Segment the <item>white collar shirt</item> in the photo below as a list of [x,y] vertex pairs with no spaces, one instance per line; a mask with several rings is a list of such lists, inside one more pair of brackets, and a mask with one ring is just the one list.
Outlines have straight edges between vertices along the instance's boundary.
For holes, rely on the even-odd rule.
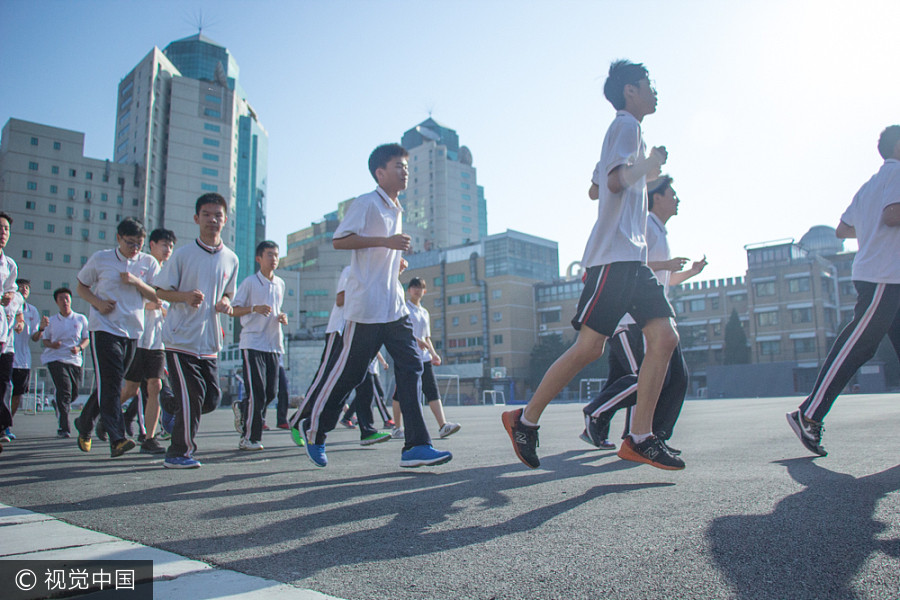
[[[325,332],[327,334],[336,332],[341,334],[344,326],[343,306],[338,306],[336,301],[332,308],[327,326]],[[336,295],[344,291],[346,300],[346,285],[350,275],[351,270],[348,265],[342,271],[340,275],[336,290]]]
[[852,279],[858,281],[894,284],[900,283],[900,227],[889,227],[882,222],[882,213],[888,205],[900,203],[900,161],[888,158],[874,176],[862,186],[841,218],[843,222],[855,228],[858,245],[858,251],[853,261],[852,272]]
[[58,313],[49,319],[49,323],[42,335],[42,339],[52,343],[58,341],[62,343],[58,349],[45,348],[41,356],[42,364],[46,365],[51,362],[58,362],[81,367],[83,363],[83,352],[72,353],[72,348],[89,338],[88,319],[84,315],[73,311],[69,316],[65,317]]
[[30,369],[32,365],[32,359],[30,343],[31,337],[34,333],[38,331],[40,323],[40,314],[36,307],[26,302],[23,309],[24,328],[22,332],[15,337],[14,346],[15,355],[14,357],[13,368],[18,369]]
[[251,307],[258,305],[265,305],[271,307],[271,312],[266,316],[253,312],[241,317],[241,328],[239,348],[282,354],[284,351],[282,326],[279,320],[282,308],[285,286],[284,280],[276,275],[270,281],[260,271],[242,281],[236,292],[233,303],[234,306]]
[[[412,301],[407,300],[406,304],[409,311],[409,315],[413,330],[413,334],[417,341],[424,341],[431,337],[430,322],[430,316],[429,312],[425,307],[420,305],[416,306]],[[426,349],[417,345],[420,357],[423,363],[432,361],[431,353]]]

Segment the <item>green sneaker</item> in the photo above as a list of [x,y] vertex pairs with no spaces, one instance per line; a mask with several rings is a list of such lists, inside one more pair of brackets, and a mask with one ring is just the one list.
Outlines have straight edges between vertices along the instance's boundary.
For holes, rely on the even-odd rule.
[[291,427],[290,429],[291,437],[294,443],[299,447],[305,447],[305,442],[303,438],[302,434],[298,427]]
[[393,438],[390,433],[384,432],[377,432],[368,436],[361,438],[360,443],[361,446],[367,446],[389,441]]

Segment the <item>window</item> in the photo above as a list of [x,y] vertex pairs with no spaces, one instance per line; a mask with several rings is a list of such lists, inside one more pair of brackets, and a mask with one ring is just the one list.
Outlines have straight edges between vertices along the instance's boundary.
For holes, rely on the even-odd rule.
[[45,255],[45,260],[48,261],[52,261],[53,259],[53,253],[51,252],[46,252]]
[[89,201],[91,199],[92,195],[91,191],[87,190],[84,193],[84,198]]
[[201,189],[205,191],[212,192],[217,192],[219,186],[215,185],[206,183],[201,183]]
[[37,189],[37,183],[32,181],[28,181],[27,184],[27,189],[32,191],[36,191]]
[[64,254],[63,257],[63,262],[68,264],[69,263],[71,262],[71,255],[67,254]]
[[85,179],[90,180],[94,179],[93,178],[93,176],[92,172],[85,172]]
[[696,300],[691,300],[689,304],[691,312],[697,312],[705,310],[705,299],[694,299]]
[[29,259],[32,257],[32,254],[31,250],[23,250],[22,253],[22,258]]
[[778,311],[771,311],[769,312],[765,312],[757,313],[756,317],[758,326],[762,327],[778,325]]
[[34,201],[26,201],[26,209],[31,210],[35,210],[36,208],[36,202]]
[[739,293],[741,294],[736,294],[729,296],[730,300],[733,302],[746,302],[747,300],[747,294],[745,293]]
[[710,298],[710,307],[712,310],[716,310],[719,308],[720,300],[718,296],[713,296],[715,297]]
[[462,227],[462,232],[466,234],[470,234],[472,232],[471,228],[466,227]]
[[797,339],[793,340],[794,344],[794,349],[795,353],[799,354],[806,353],[813,353],[816,349],[815,338],[804,338],[802,339]]
[[470,315],[470,324],[474,325],[478,323],[478,319],[477,315]]
[[203,153],[202,155],[203,159],[211,161],[218,162],[219,160],[219,156],[215,154],[209,153]]
[[459,318],[457,317],[453,317],[452,320],[452,325],[455,327],[459,325]]
[[492,298],[495,299],[500,299],[502,296],[502,290],[500,289],[496,289],[492,291]]
[[220,144],[219,140],[214,139],[210,138],[203,138],[203,144],[206,145],[214,147],[218,147],[221,145]]
[[58,187],[55,185],[50,185],[50,192],[51,194],[55,194],[58,193]]
[[765,355],[767,356],[779,354],[781,351],[781,343],[779,339],[775,341],[766,341],[758,343],[759,347],[759,351],[761,355]]
[[433,286],[436,287],[441,287],[442,285],[442,280],[440,277],[437,277],[433,278]]
[[754,285],[756,297],[758,297],[775,295],[775,281],[769,282],[757,283]]
[[60,150],[61,148],[61,143],[57,141],[53,142],[53,149],[56,150]]
[[44,289],[46,290],[50,290],[52,289],[51,282],[45,280],[44,283]]
[[86,220],[90,220],[91,214],[91,213],[90,209],[84,209],[83,212],[83,218]]
[[447,276],[447,284],[461,283],[465,281],[465,276],[464,272],[459,274],[455,274]]
[[132,206],[138,206],[139,202],[140,201],[136,198],[133,198],[132,201]]
[[493,341],[494,345],[499,345],[503,343],[503,336],[502,334],[500,335],[494,335],[493,337]]
[[795,278],[788,280],[788,288],[790,293],[797,293],[806,292],[810,290],[810,277],[802,277],[800,278]]
[[209,123],[204,123],[204,129],[208,131],[216,132],[220,132],[221,130],[220,126],[215,124]]
[[68,235],[72,235],[73,231],[73,230],[72,226],[68,225],[66,226],[65,227],[65,234]]
[[31,161],[33,162],[29,162],[28,168],[33,171],[37,171],[39,167],[38,163]]
[[88,257],[86,256],[81,256],[80,259],[80,263],[83,267],[85,265],[88,259]]
[[51,224],[53,223],[47,225],[47,232],[50,233],[55,233],[55,224]]
[[69,171],[68,172],[70,177],[74,177],[78,174],[77,173],[75,169],[69,169]]
[[219,170],[210,168],[204,167],[201,170],[202,174],[204,175],[216,177],[218,176],[218,171]]
[[31,145],[36,146],[38,145],[38,138],[36,137],[32,137],[30,141]]
[[56,213],[57,211],[57,206],[54,204],[49,204],[48,207],[48,212],[51,213]]
[[471,223],[472,221],[471,217],[466,216],[462,216],[462,222],[467,223]]
[[75,189],[73,188],[68,188],[67,191],[67,195],[69,198],[74,199],[75,197]]
[[106,232],[103,230],[102,230],[98,232],[98,238],[101,239],[106,239]]
[[807,323],[812,322],[812,308],[799,308],[797,309],[791,309],[791,315],[792,323]]
[[122,196],[117,196],[116,201],[118,205],[122,205],[124,204],[124,200]]
[[101,211],[100,210],[99,215],[100,220],[107,220],[107,214],[105,211]]
[[205,108],[204,111],[204,115],[210,117],[221,118],[221,114],[220,111],[207,108]]
[[34,222],[30,221],[25,221],[24,224],[24,229],[27,230],[34,230]]
[[58,174],[59,172],[59,167],[55,165],[51,166],[51,173],[54,174]]
[[492,317],[494,322],[501,322],[502,320],[502,312],[496,311],[498,312],[493,312],[493,316]]
[[206,94],[205,96],[205,100],[211,102],[221,104],[222,100],[220,97],[210,94]]

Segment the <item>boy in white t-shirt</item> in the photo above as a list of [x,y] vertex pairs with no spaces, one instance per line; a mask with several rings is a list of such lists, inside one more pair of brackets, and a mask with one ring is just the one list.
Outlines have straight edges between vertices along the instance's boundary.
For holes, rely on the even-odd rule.
[[579,332],[576,342],[549,368],[526,408],[503,413],[502,421],[518,458],[531,469],[541,465],[536,452],[538,437],[538,421],[544,409],[581,369],[602,356],[606,342],[625,313],[630,313],[641,328],[647,341],[647,349],[639,377],[637,404],[631,436],[625,440],[618,453],[621,458],[645,463],[663,469],[684,469],[683,461],[667,451],[652,433],[652,418],[671,355],[678,342],[673,311],[665,296],[664,289],[647,265],[645,233],[647,214],[646,180],[657,178],[668,155],[664,147],[654,147],[647,156],[641,130],[642,119],[656,111],[657,96],[645,66],[622,60],[612,63],[603,93],[618,111],[604,138],[600,159],[594,171],[589,197],[599,200],[598,217],[585,249],[582,264],[586,269],[585,286],[572,324]]
[[[29,393],[32,362],[30,342],[39,341],[42,333],[49,321],[49,317],[42,317],[37,308],[27,302],[30,292],[30,280],[19,278],[17,282],[18,290],[25,302],[22,312],[23,316],[23,328],[20,334],[16,335],[14,344],[15,354],[13,363],[12,380],[11,414],[15,417],[22,395]],[[16,439],[8,427],[3,433],[8,437]]]
[[59,288],[52,293],[60,313],[50,318],[41,338],[45,349],[41,356],[42,362],[48,369],[56,391],[55,397],[58,420],[57,438],[70,438],[70,426],[68,416],[70,403],[78,394],[78,388],[82,379],[83,353],[90,341],[88,319],[82,314],[74,312],[71,307],[71,289]]
[[[343,347],[335,365],[316,394],[307,397],[301,412],[304,417],[300,424],[300,431],[306,438],[307,455],[317,467],[326,467],[325,436],[337,423],[344,400],[364,379],[369,364],[383,344],[393,359],[400,403],[405,425],[405,442],[399,466],[407,468],[444,464],[453,458],[451,453],[433,449],[418,400],[422,367],[398,276],[405,266],[401,253],[410,249],[410,237],[402,232],[402,209],[398,200],[399,193],[406,188],[408,177],[407,151],[398,144],[386,144],[374,149],[369,158],[369,170],[378,185],[375,191],[355,198],[333,236],[334,249],[351,251],[350,275],[345,289]],[[389,440],[391,435],[378,433],[377,442]]]
[[141,252],[146,234],[142,224],[130,216],[118,224],[116,237],[118,246],[113,249],[99,251],[93,254],[77,275],[78,283],[76,290],[79,296],[91,305],[90,316],[91,347],[95,371],[95,393],[84,407],[76,425],[79,430],[78,447],[85,452],[91,451],[91,435],[98,412],[109,438],[112,457],[117,457],[134,448],[135,442],[126,436],[120,398],[122,384],[134,358],[136,347],[144,326],[144,303],[157,301],[156,293],[150,283],[159,271],[159,264],[151,255]]
[[900,239],[900,124],[886,128],[880,135],[878,149],[884,161],[878,172],[859,190],[842,216],[836,231],[838,238],[857,238],[858,250],[853,262],[852,279],[858,295],[853,318],[837,337],[822,366],[812,391],[797,410],[787,414],[788,423],[806,448],[817,455],[826,456],[827,452],[821,444],[823,421],[837,397],[860,367],[874,356],[882,339],[887,335],[900,359]]
[[194,220],[199,229],[199,238],[176,249],[154,281],[158,297],[171,304],[162,329],[162,340],[165,345],[169,377],[178,408],[163,467],[183,469],[198,468],[202,465],[192,456],[197,448],[195,440],[202,414],[211,412],[218,407],[221,395],[218,379],[217,358],[223,342],[223,334],[218,317],[220,313],[228,315],[232,313],[231,299],[235,293],[239,258],[222,242],[221,233],[227,221],[228,204],[222,196],[216,193],[202,195],[196,202]]
[[232,317],[241,319],[240,347],[242,358],[244,379],[248,395],[248,402],[242,414],[242,435],[238,447],[242,450],[255,451],[264,449],[261,441],[264,411],[269,402],[275,399],[278,390],[279,358],[284,352],[282,326],[287,324],[287,314],[281,311],[284,295],[285,285],[284,280],[274,274],[279,262],[279,247],[275,242],[266,240],[258,244],[255,258],[260,270],[245,279],[238,288],[233,301]]
[[[16,262],[5,254],[4,249],[10,237],[12,220],[11,216],[4,212],[0,212],[0,306],[7,306],[17,292],[16,280],[18,272]],[[0,444],[8,442],[9,438],[2,433],[12,425],[12,413],[7,394],[4,387],[0,399]],[[0,382],[8,382],[11,378],[12,366],[10,362],[9,372],[0,372]]]

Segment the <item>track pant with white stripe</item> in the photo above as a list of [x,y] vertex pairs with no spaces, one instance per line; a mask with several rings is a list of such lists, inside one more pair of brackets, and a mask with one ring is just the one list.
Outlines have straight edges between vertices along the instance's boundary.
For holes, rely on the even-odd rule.
[[55,408],[58,419],[58,433],[70,433],[69,412],[71,402],[78,394],[78,387],[82,379],[82,367],[57,361],[53,361],[46,364],[55,388]]
[[249,349],[241,349],[245,385],[248,392],[248,403],[241,403],[241,409],[247,411],[244,415],[244,432],[243,439],[253,442],[259,442],[262,436],[265,407],[276,397],[278,388],[278,354],[274,352],[266,352]]
[[308,416],[310,420],[309,430],[316,432],[315,444],[324,444],[327,433],[336,427],[343,403],[349,395],[364,379],[369,365],[382,345],[393,358],[400,405],[403,417],[405,437],[404,451],[417,445],[431,445],[431,440],[425,425],[421,407],[418,401],[421,385],[422,366],[409,317],[405,317],[392,322],[367,324],[347,321],[343,333],[343,347],[337,360],[316,393],[308,395],[300,411],[304,418]]
[[12,426],[13,421],[10,401],[12,393],[12,377],[14,357],[14,352],[7,352],[0,355],[0,433],[7,428]]
[[[638,373],[644,354],[644,341],[642,331],[635,323],[624,329],[618,330],[610,340],[610,371],[607,383],[595,399],[583,409],[585,414],[593,417],[606,416],[609,420],[618,409],[628,408],[624,436],[629,433],[633,409],[636,404]],[[653,417],[653,433],[661,439],[668,440],[672,436],[673,430],[682,409],[688,385],[688,373],[679,344],[673,352]]]
[[340,332],[332,332],[327,335],[320,362],[312,381],[299,408],[291,417],[289,423],[292,428],[297,428],[299,422],[303,416],[303,409],[305,405],[305,399],[319,393],[328,375],[336,362],[342,351],[343,346],[342,341],[342,336]]
[[175,399],[177,410],[174,414],[175,418],[170,445],[166,453],[166,457],[191,457],[197,448],[195,440],[199,425],[201,415],[214,411],[219,405],[221,394],[218,379],[217,360],[213,358],[204,358],[178,351],[166,350],[166,355],[169,379]]
[[125,424],[121,404],[121,390],[125,375],[131,365],[137,346],[137,340],[115,335],[104,331],[90,332],[91,350],[95,371],[94,392],[86,403],[78,420],[80,434],[89,436],[99,416],[108,434],[110,446],[125,438]]
[[384,392],[379,380],[378,376],[368,370],[361,384],[355,390],[355,397],[353,402],[344,413],[341,418],[343,420],[351,419],[357,413],[359,406],[369,406],[369,423],[374,432],[374,412],[371,410],[374,405],[378,410],[382,421],[386,423],[391,417],[384,402]]
[[839,334],[823,364],[811,393],[799,407],[806,419],[822,421],[829,411],[836,398],[861,366],[874,356],[882,339],[887,335],[900,359],[900,284],[891,284],[854,281],[858,296],[853,319]]

